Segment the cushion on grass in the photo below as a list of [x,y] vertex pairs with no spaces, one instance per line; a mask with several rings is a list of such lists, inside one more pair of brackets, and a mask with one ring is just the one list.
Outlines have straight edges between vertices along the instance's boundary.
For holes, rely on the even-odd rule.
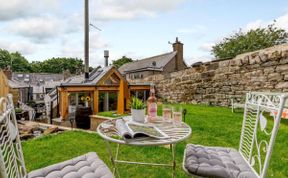
[[198,176],[204,177],[223,178],[256,178],[257,176],[237,150],[231,148],[213,147],[206,147],[199,145],[188,144],[186,147],[185,154],[184,166],[187,171],[192,174]]
[[92,152],[86,154],[64,162],[49,166],[45,168],[33,171],[28,174],[28,178],[112,178],[114,177],[112,173],[103,161],[98,157],[96,153]]

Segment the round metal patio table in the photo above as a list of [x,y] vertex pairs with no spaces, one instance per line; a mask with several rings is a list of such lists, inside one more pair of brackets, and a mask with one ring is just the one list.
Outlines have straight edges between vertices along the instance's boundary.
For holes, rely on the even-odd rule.
[[[114,120],[110,120],[102,122],[97,128],[98,134],[105,140],[108,153],[109,153],[110,157],[113,167],[113,172],[115,176],[115,172],[119,178],[120,176],[118,170],[117,172],[116,163],[136,164],[143,165],[157,166],[172,167],[173,172],[172,177],[176,176],[175,175],[176,162],[175,159],[175,148],[177,143],[182,141],[186,139],[191,135],[192,131],[189,125],[183,122],[176,126],[171,122],[164,122],[160,116],[157,121],[152,123],[148,123],[146,125],[155,126],[163,132],[169,136],[169,138],[162,139],[158,139],[149,137],[145,137],[126,140],[122,139],[119,135],[115,126],[116,119]],[[170,145],[172,152],[172,164],[149,163],[143,162],[135,162],[122,160],[118,160],[119,148],[120,144],[126,145],[137,146],[153,146]],[[110,142],[117,143],[116,155],[114,157],[110,146]],[[127,121],[131,119],[131,116],[127,116],[122,118]]]

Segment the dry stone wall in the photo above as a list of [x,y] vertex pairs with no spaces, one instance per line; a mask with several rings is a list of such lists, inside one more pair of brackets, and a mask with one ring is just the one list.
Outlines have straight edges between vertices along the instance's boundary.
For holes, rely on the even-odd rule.
[[225,106],[230,105],[230,98],[235,97],[238,101],[243,99],[248,91],[261,91],[265,92],[269,91],[278,92],[288,92],[288,44],[285,44],[249,53],[241,54],[230,60],[214,61],[205,63],[197,67],[194,67],[181,71],[163,75],[161,74],[148,77],[143,80],[156,83],[156,91],[158,95],[170,102],[199,103]]

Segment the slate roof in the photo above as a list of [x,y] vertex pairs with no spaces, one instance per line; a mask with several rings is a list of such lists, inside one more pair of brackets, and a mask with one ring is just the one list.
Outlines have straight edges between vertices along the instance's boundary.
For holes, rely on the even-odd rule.
[[[163,67],[174,58],[177,53],[178,52],[174,51],[172,52],[171,52],[155,56],[147,58],[133,62],[125,64],[118,69],[121,74],[128,73],[134,71],[150,70],[154,70],[163,71]],[[154,66],[153,64],[154,62]]]
[[95,85],[97,84],[99,80],[101,80],[104,75],[114,67],[112,66],[108,66],[106,67],[94,69],[92,72],[89,73],[89,79],[87,80],[84,79],[84,75],[83,74],[72,77],[69,78],[62,83],[61,84],[60,86],[65,86],[82,85]]
[[35,84],[48,82],[53,81],[59,81],[63,80],[63,74],[45,73],[29,73],[13,72],[12,75],[12,79],[14,79],[22,82],[26,82],[26,83],[34,85]]
[[13,80],[8,80],[8,83],[9,87],[14,88],[27,88],[30,86],[22,82],[12,79]]

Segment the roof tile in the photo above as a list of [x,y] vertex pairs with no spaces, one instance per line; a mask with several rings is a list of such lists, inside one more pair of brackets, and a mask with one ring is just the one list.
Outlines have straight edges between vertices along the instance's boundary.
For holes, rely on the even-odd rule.
[[[135,71],[144,69],[149,70],[163,70],[163,67],[175,56],[177,52],[175,51],[173,52],[171,52],[155,56],[147,58],[133,62],[125,64],[118,69],[122,74],[131,71]],[[155,62],[155,65],[153,65],[153,62]]]

